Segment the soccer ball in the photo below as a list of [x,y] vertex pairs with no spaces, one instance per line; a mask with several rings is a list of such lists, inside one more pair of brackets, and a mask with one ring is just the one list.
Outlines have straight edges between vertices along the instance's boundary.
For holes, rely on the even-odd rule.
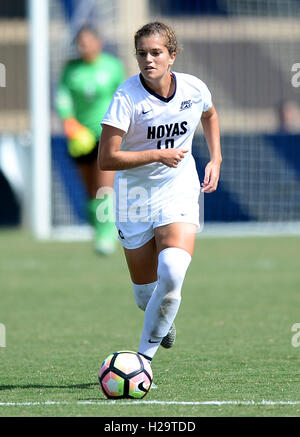
[[110,399],[117,399],[126,398],[141,399],[147,394],[150,389],[153,379],[153,375],[151,367],[147,360],[143,356],[131,351],[120,351],[109,355],[102,364],[98,375],[100,386],[105,396]]

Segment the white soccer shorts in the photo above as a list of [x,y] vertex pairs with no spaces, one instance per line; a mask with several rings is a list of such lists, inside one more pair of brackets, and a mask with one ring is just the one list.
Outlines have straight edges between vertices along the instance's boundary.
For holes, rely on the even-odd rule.
[[148,216],[144,216],[139,219],[138,217],[129,218],[126,220],[119,220],[116,214],[116,221],[115,221],[118,233],[118,237],[122,245],[127,249],[136,249],[143,246],[154,237],[154,229],[158,227],[173,223],[187,223],[196,225],[197,230],[200,228],[201,205],[199,201],[199,189],[194,189],[192,194],[190,193],[185,198],[178,199],[170,204],[166,204],[160,208],[160,210]]

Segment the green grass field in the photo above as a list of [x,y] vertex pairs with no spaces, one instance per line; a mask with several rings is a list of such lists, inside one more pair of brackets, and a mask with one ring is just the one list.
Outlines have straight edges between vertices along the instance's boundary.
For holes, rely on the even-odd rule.
[[[1,231],[0,236],[0,322],[6,326],[6,348],[0,349],[0,416],[69,416],[142,417],[241,416],[300,416],[300,348],[292,347],[292,324],[300,323],[299,302],[300,280],[300,237],[232,238],[199,239],[184,286],[182,303],[176,320],[177,338],[174,348],[170,350],[160,349],[154,359],[152,368],[158,389],[150,391],[144,401],[106,401],[99,388],[97,378],[99,366],[109,353],[122,349],[137,350],[143,322],[143,314],[135,305],[126,265],[121,248],[111,258],[101,258],[94,254],[89,243],[36,242],[25,231]],[[208,401],[226,401],[226,404],[203,404]],[[271,406],[261,401],[274,401]]]

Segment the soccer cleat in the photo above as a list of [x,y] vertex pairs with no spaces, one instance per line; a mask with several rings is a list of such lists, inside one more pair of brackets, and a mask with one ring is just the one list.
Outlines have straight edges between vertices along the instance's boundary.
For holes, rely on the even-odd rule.
[[117,242],[116,238],[112,238],[98,237],[96,236],[94,240],[94,248],[97,253],[101,255],[108,256],[114,253],[116,248]]
[[118,242],[115,225],[113,222],[103,222],[105,223],[98,222],[95,230],[94,241],[94,247],[97,253],[103,255],[108,256],[114,253],[117,247]]
[[158,387],[152,380],[152,383],[150,389],[150,390],[154,389],[158,389]]
[[170,328],[168,333],[162,340],[160,344],[162,347],[167,348],[167,349],[172,347],[174,345],[176,337],[176,328],[174,322],[173,322]]

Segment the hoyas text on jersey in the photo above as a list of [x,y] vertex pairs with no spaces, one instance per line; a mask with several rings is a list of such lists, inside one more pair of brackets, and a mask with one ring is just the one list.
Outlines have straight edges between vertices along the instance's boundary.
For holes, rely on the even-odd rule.
[[185,134],[187,132],[187,128],[188,122],[184,121],[180,123],[172,123],[163,125],[155,126],[148,126],[147,137],[147,139],[159,139],[165,137],[172,137]]

